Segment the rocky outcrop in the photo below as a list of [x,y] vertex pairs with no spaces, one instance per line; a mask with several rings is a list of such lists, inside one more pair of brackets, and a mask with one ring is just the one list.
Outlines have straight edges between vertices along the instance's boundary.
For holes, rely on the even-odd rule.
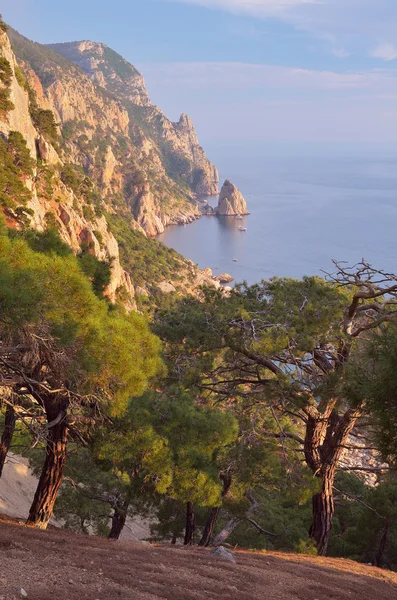
[[232,216],[249,214],[245,200],[242,194],[235,185],[228,180],[226,180],[222,188],[219,199],[218,205],[216,211],[218,215]]
[[[11,131],[19,131],[24,138],[35,162],[32,175],[21,175],[24,184],[32,194],[25,212],[15,197],[15,208],[4,209],[9,227],[22,228],[30,219],[29,226],[42,231],[49,222],[56,225],[63,240],[77,253],[84,248],[100,259],[111,264],[111,280],[106,293],[112,302],[119,300],[129,309],[136,309],[139,296],[149,296],[156,285],[163,293],[198,294],[201,284],[220,286],[211,273],[200,271],[197,266],[173,253],[175,280],[171,269],[165,274],[157,273],[155,281],[146,281],[141,269],[138,274],[139,294],[135,294],[133,252],[138,252],[140,262],[147,251],[151,261],[159,243],[144,238],[144,233],[155,236],[171,223],[189,223],[201,215],[196,199],[167,174],[164,159],[165,147],[160,148],[158,138],[144,133],[133,120],[127,106],[108,91],[104,92],[95,81],[100,76],[89,78],[79,67],[45,47],[35,44],[12,31],[13,43],[21,58],[17,63],[7,34],[0,29],[0,56],[11,66],[10,107],[0,114],[0,135],[7,137]],[[204,165],[205,155],[195,148],[198,143],[192,124],[186,120],[178,135],[170,136],[182,153],[197,155]],[[130,251],[121,231],[115,226],[115,234],[109,229],[110,214],[124,221],[139,235],[132,238],[134,246]],[[41,126],[37,115],[41,115],[48,127],[53,112],[59,138]],[[148,105],[143,95],[136,106],[153,115],[159,110]],[[140,235],[145,242],[143,251],[135,245]],[[123,243],[121,254],[118,239]],[[172,126],[165,120],[165,128]],[[105,48],[102,56],[109,55]],[[91,51],[88,45],[84,51]],[[189,131],[181,131],[186,126]]]
[[214,279],[222,284],[225,284],[230,283],[235,280],[234,279],[230,274],[226,273],[222,273],[214,278]]
[[69,59],[76,64],[94,80],[101,87],[109,90],[139,106],[151,106],[151,102],[146,89],[143,76],[129,63],[105,44],[88,41],[82,41],[80,42],[70,42],[49,45],[50,48]]
[[175,176],[185,176],[194,194],[200,197],[218,195],[219,178],[217,169],[208,159],[198,140],[196,132],[192,121],[186,114],[182,114],[178,122],[174,123],[169,120],[158,107],[152,104],[146,89],[143,77],[130,63],[104,44],[87,41],[56,44],[51,44],[49,47],[79,66],[94,82],[114,95],[124,106],[129,113],[132,125],[139,128],[136,117],[147,124],[145,134],[140,140],[142,144],[149,128],[154,143],[152,150],[159,155],[166,155],[166,161],[168,165],[168,174],[172,176],[173,164],[184,159],[190,163],[189,168],[185,171],[178,172],[178,166],[176,166]]
[[[42,231],[46,225],[46,220],[50,213],[57,223],[59,232],[62,238],[75,252],[79,252],[82,246],[87,246],[98,259],[108,261],[111,265],[111,281],[106,293],[111,301],[116,301],[118,293],[123,288],[126,292],[125,307],[132,309],[136,307],[134,297],[134,288],[129,274],[121,267],[118,243],[110,231],[105,217],[88,219],[84,216],[82,208],[74,192],[62,183],[54,169],[52,179],[52,196],[43,195],[41,185],[41,176],[37,167],[32,176],[26,179],[25,184],[32,194],[32,199],[27,203],[31,213],[31,226]],[[6,59],[12,67],[11,93],[10,98],[15,107],[0,119],[0,132],[7,136],[10,131],[18,131],[22,134],[33,157],[49,165],[62,164],[62,160],[55,149],[34,126],[29,108],[29,98],[27,92],[16,75],[17,63],[7,35],[0,30],[0,57]],[[19,227],[18,221],[15,220],[14,226]]]
[[15,76],[16,60],[7,34],[0,29],[0,57],[4,59],[10,64],[13,74],[10,87],[10,101],[14,104],[14,109],[8,112],[5,118],[0,118],[0,133],[7,136],[10,131],[20,131],[26,140],[29,149],[32,155],[36,157],[36,140],[40,137],[34,127],[29,112],[29,101],[27,93],[19,84]]

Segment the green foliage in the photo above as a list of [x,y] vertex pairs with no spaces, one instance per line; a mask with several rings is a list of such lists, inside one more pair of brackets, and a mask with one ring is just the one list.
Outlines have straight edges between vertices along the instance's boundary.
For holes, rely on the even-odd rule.
[[25,169],[29,169],[30,162],[27,148],[19,138],[15,147],[15,136],[11,135],[11,141],[0,138],[0,205],[4,208],[13,208],[19,205],[24,205],[31,197],[31,193],[25,186],[23,180],[23,170],[20,165]]
[[68,187],[72,189],[76,194],[79,190],[79,186],[82,184],[83,177],[79,171],[74,166],[69,163],[65,163],[60,170],[60,177],[62,182]]
[[397,463],[397,329],[394,323],[390,323],[377,331],[369,340],[369,342],[346,373],[345,383],[346,391],[354,404],[365,400],[370,410],[377,430],[377,441],[380,449],[388,462]]
[[182,264],[183,258],[173,250],[168,248],[163,244],[154,239],[149,238],[132,228],[128,219],[117,215],[112,215],[108,214],[107,219],[110,225],[111,230],[119,244],[121,260],[123,266],[131,275],[132,279],[136,285],[144,285],[146,281],[154,284],[169,279],[177,279]]
[[27,89],[27,81],[24,76],[21,70],[18,65],[15,65],[15,76],[20,87]]
[[30,65],[38,76],[43,86],[47,87],[55,81],[55,73],[60,69],[78,77],[80,73],[79,68],[62,56],[51,50],[48,46],[35,43],[23,36],[13,29],[9,28],[8,33],[12,46],[14,52],[19,60]]
[[32,158],[25,139],[19,131],[11,131],[9,134],[7,147],[10,154],[12,155],[14,164],[20,171],[27,175],[32,175],[35,162],[33,158]]
[[62,241],[56,228],[52,227],[42,232],[35,230],[26,228],[21,231],[15,230],[11,230],[8,235],[12,238],[17,238],[24,239],[33,251],[42,254],[49,254],[53,253],[58,256],[65,257],[73,255],[73,253],[70,247]]
[[44,325],[48,335],[52,336],[55,344],[69,353],[70,360],[60,366],[56,376],[58,380],[66,379],[82,393],[89,393],[100,390],[103,408],[111,414],[122,414],[131,396],[142,394],[147,385],[148,379],[160,371],[162,366],[159,356],[159,341],[148,330],[146,320],[137,314],[126,315],[119,311],[110,311],[108,305],[95,296],[90,282],[82,272],[78,259],[71,255],[61,256],[53,252],[43,254],[33,251],[24,240],[3,235],[0,239],[0,307],[2,314],[2,327],[0,333],[3,339],[8,335],[18,335],[22,326],[29,325],[31,331],[41,331]]
[[14,109],[15,108],[14,104],[10,101],[10,90],[7,88],[0,88],[0,116],[4,116],[8,112]]
[[110,283],[111,277],[111,268],[108,262],[99,260],[92,254],[85,250],[78,255],[81,267],[86,276],[92,281],[93,288],[95,293],[99,298],[103,297],[105,291]]
[[9,87],[11,83],[13,73],[12,68],[9,62],[6,58],[2,57],[0,57],[0,81],[5,85],[3,86]]
[[53,143],[57,143],[58,139],[58,135],[57,126],[53,112],[51,110],[38,108],[31,111],[31,113],[33,122],[36,128],[49,142]]
[[0,30],[4,32],[7,32],[8,28],[7,24],[3,21],[2,15],[0,15]]
[[0,88],[0,116],[3,116],[14,108],[14,104],[10,100],[10,89],[12,78],[13,70],[8,60],[1,56],[0,61],[0,81],[4,86]]

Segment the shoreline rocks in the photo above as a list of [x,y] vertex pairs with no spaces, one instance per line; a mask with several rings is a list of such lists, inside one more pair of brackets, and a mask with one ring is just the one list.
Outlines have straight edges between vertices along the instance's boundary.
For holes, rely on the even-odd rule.
[[215,280],[222,284],[230,283],[235,280],[234,279],[230,274],[226,273],[223,273],[213,278],[215,279]]

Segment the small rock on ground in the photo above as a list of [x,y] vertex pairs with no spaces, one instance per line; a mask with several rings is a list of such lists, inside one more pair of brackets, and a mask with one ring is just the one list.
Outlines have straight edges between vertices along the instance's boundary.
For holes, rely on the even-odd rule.
[[236,563],[236,560],[233,554],[225,548],[222,546],[218,546],[220,547],[215,548],[211,551],[211,555],[215,557],[216,558],[224,560],[231,562]]

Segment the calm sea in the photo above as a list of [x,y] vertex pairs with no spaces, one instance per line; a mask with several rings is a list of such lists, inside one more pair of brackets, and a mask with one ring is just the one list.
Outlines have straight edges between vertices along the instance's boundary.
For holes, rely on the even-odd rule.
[[[274,275],[299,277],[332,270],[332,259],[355,263],[364,257],[375,266],[397,273],[397,153],[379,150],[372,156],[368,153],[355,156],[342,150],[329,157],[324,151],[295,155],[279,149],[272,156],[268,149],[263,151],[258,148],[214,148],[210,156],[220,168],[221,178],[230,178],[244,194],[251,214],[241,222],[232,217],[203,217],[190,225],[169,227],[159,239],[203,268],[211,267],[215,274],[228,271],[237,282],[245,280],[252,283]],[[245,233],[237,229],[242,225],[248,229]],[[218,199],[212,198],[209,203],[216,205]]]

